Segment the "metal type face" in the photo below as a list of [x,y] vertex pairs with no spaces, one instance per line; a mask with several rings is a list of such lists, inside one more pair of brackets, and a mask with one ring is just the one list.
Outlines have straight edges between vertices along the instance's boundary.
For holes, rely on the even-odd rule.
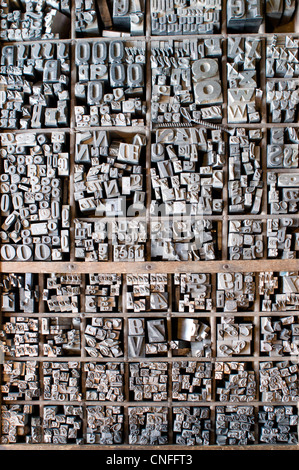
[[168,364],[159,362],[148,362],[144,363],[141,362],[137,363],[129,363],[129,393],[130,401],[167,401],[168,397]]
[[53,444],[83,444],[83,406],[65,405],[48,405],[43,407],[42,423],[44,443]]
[[94,358],[108,357],[112,358],[123,357],[123,320],[120,318],[108,317],[110,318],[97,317],[93,317],[88,320],[85,329],[84,339],[85,343],[85,350],[88,355]]
[[295,356],[299,356],[299,321],[298,316],[292,316],[276,317],[261,317],[260,336],[260,351],[261,355],[274,356],[284,356],[288,355]]
[[216,362],[215,367],[216,393],[218,400],[224,402],[251,402],[256,400],[257,396],[257,382],[252,364],[248,362]]
[[81,378],[81,366],[79,362],[43,362],[43,396],[44,400],[63,401],[82,401]]
[[37,400],[41,394],[39,378],[39,365],[37,361],[25,361],[23,362],[7,361],[3,365],[3,370],[1,390],[3,402],[7,401],[30,400]]
[[218,230],[218,226],[217,222],[205,219],[198,219],[190,217],[185,218],[177,217],[165,219],[153,217],[151,221],[151,258],[156,260],[179,261],[184,261],[213,260],[219,257],[217,234]]
[[24,442],[28,444],[38,444],[42,443],[42,432],[41,419],[39,411],[39,407],[31,404],[8,404],[1,406],[1,425],[2,429],[1,440],[1,444],[15,444]]
[[285,361],[276,362],[270,361],[260,363],[259,370],[259,389],[262,402],[298,402],[299,389],[298,382],[298,364],[294,361],[285,360]]
[[262,211],[263,191],[263,176],[261,160],[261,142],[263,135],[261,129],[253,129],[247,130],[243,128],[237,128],[234,135],[229,137],[228,183],[229,213],[236,214],[258,214]]
[[285,78],[287,79],[277,81],[274,79],[268,79],[266,86],[266,97],[268,113],[268,121],[274,123],[296,123],[298,116],[299,92],[299,80],[295,78]]
[[253,332],[253,323],[244,319],[240,320],[238,318],[226,316],[221,318],[217,325],[217,356],[221,357],[242,356],[249,356],[252,354]]
[[84,364],[85,380],[86,388],[85,397],[87,401],[105,401],[120,402],[124,401],[124,393],[125,371],[124,364],[115,362],[99,363],[90,362]]
[[77,37],[96,37],[101,36],[109,38],[117,37],[144,36],[145,28],[145,8],[146,4],[145,0],[103,0],[99,3],[93,0],[85,1],[81,0],[77,0],[75,6],[76,19],[75,26]]
[[225,144],[223,132],[216,130],[184,128],[175,130],[163,129],[156,131],[155,139],[156,143],[151,143],[151,185],[152,189],[151,210],[151,216],[165,215],[177,217],[207,215],[221,214],[223,209],[222,191],[223,187],[223,168],[225,161]]
[[49,357],[79,356],[80,354],[81,341],[80,326],[80,318],[72,317],[45,317],[41,319],[41,334],[43,338],[43,343],[42,347],[44,356]]
[[70,66],[69,44],[65,43],[61,44],[43,42],[29,45],[16,44],[2,47],[0,57],[1,64],[0,71],[1,92],[0,107],[0,129],[33,129],[63,127],[69,126],[70,76]]
[[228,406],[216,406],[216,444],[220,446],[227,445],[250,445],[254,444],[256,439],[254,426],[256,422],[253,406],[247,406],[232,405]]
[[107,42],[100,41],[90,42],[82,40],[76,43],[75,52],[75,59],[77,74],[77,82],[75,86],[76,106],[74,107],[76,127],[81,128],[100,126],[144,126],[146,110],[145,97],[145,64],[146,60],[145,49],[145,42],[141,40],[129,42],[118,40]]
[[162,36],[169,35],[189,35],[212,34],[220,31],[221,23],[221,0],[205,1],[199,1],[189,0],[182,2],[163,0],[150,0],[151,16],[151,29],[152,35]]
[[175,442],[176,444],[185,446],[202,445],[206,446],[210,444],[211,428],[210,409],[207,407],[190,407],[183,406],[181,407],[173,407],[173,413],[174,417],[173,424],[173,430]]
[[211,357],[212,351],[211,331],[209,323],[209,320],[201,321],[194,318],[172,318],[172,338],[170,342],[170,347],[172,351],[172,356],[181,356],[204,357]]
[[268,205],[270,214],[276,215],[280,214],[285,215],[298,213],[298,195],[299,175],[294,172],[281,172],[277,171],[270,171],[267,173],[268,195]]
[[257,33],[264,19],[263,4],[262,0],[228,0],[227,5],[227,28],[230,33],[248,32],[253,33]]
[[151,121],[157,126],[170,125],[174,127],[188,123],[190,125],[214,122],[222,122],[222,108],[223,98],[221,80],[221,68],[222,44],[220,38],[211,38],[207,39],[187,39],[183,41],[151,41],[151,72],[152,92]]
[[35,1],[29,1],[24,3],[12,0],[1,1],[1,9],[0,18],[1,24],[0,39],[6,41],[29,41],[53,39],[62,39],[70,37],[71,15],[69,0],[54,0],[56,1],[47,0],[41,4]]
[[23,274],[16,274],[12,273],[10,274],[2,274],[0,280],[1,278],[1,311],[15,313],[15,312],[34,313],[38,303],[39,295],[38,283],[35,275],[29,273]]
[[227,91],[228,109],[228,123],[249,123],[251,124],[260,122],[261,118],[261,102],[263,91],[259,89],[259,66],[261,58],[261,40],[257,38],[228,37],[227,44],[228,53],[227,72],[227,81],[228,87]]
[[97,444],[104,445],[121,444],[123,440],[124,415],[123,408],[118,406],[89,406],[86,408],[87,414],[87,429],[86,440],[87,444]]
[[69,173],[69,153],[67,136],[62,132],[56,132],[41,134],[27,132],[18,134],[6,133],[1,134],[1,153],[3,165],[0,188],[1,196],[0,206],[2,223],[1,228],[1,259],[7,261],[56,261],[68,259],[70,246],[69,236],[70,216],[70,208],[68,201],[67,177]]
[[138,407],[128,407],[129,425],[129,443],[136,445],[162,445],[168,443],[168,407],[142,406]]
[[282,272],[278,273],[268,272],[260,272],[258,284],[260,299],[260,307],[263,312],[288,312],[298,310],[299,298],[299,277],[298,272]]
[[252,273],[217,273],[216,306],[217,310],[229,313],[253,309],[255,298],[255,275]]
[[259,436],[259,443],[268,444],[298,444],[298,435],[297,431],[298,421],[297,407],[287,405],[283,406],[275,405],[277,406],[266,405],[260,408],[260,412],[258,414]]
[[39,356],[39,338],[40,334],[39,327],[39,320],[35,318],[16,316],[6,317],[4,322],[0,331],[1,344],[0,345],[1,349],[6,356],[10,358],[33,357]]
[[74,197],[79,213],[98,216],[132,216],[145,214],[145,183],[146,179],[145,170],[145,151],[146,139],[144,135],[138,134],[126,138],[125,143],[121,135],[113,135],[105,130],[97,131],[77,132],[76,137],[76,143],[74,177]]
[[228,245],[228,259],[237,260],[241,259],[246,260],[258,259],[263,257],[264,242],[263,241],[263,224],[262,220],[254,219],[242,219],[238,220],[234,219],[229,221]]
[[168,349],[166,323],[166,318],[160,318],[152,319],[150,318],[128,318],[128,335],[127,339],[128,343],[128,354],[130,358],[155,357],[163,357],[167,355]]
[[127,274],[126,277],[127,291],[126,298],[127,310],[137,313],[144,311],[163,311],[167,310],[169,305],[168,294],[168,278],[167,274],[140,274],[136,275],[132,274]]
[[185,361],[178,361],[172,363],[171,377],[172,381],[172,400],[196,402],[211,401],[212,399],[212,391],[213,367],[211,363],[207,362]]
[[212,299],[212,293],[211,274],[192,274],[194,273],[178,274],[174,273],[175,299],[175,310],[179,312],[191,312],[189,313],[211,311],[213,306]]
[[52,273],[46,279],[46,286],[43,291],[43,299],[46,303],[49,312],[59,312],[63,313],[67,312],[76,313],[80,312],[80,287],[82,283],[81,275],[71,275],[65,274],[61,275]]
[[85,289],[85,305],[84,310],[89,313],[104,312],[116,312],[121,310],[121,302],[122,276],[118,274],[89,274],[87,283]]
[[75,258],[79,260],[92,261],[109,261],[107,260],[131,262],[132,261],[145,261],[145,244],[147,237],[147,232],[146,221],[130,219],[121,221],[108,222],[100,220],[96,222],[87,222],[75,219]]
[[298,244],[298,236],[297,232],[298,228],[298,223],[297,219],[282,217],[284,218],[275,218],[267,220],[267,238],[268,258],[292,259],[296,259],[298,256],[299,247]]

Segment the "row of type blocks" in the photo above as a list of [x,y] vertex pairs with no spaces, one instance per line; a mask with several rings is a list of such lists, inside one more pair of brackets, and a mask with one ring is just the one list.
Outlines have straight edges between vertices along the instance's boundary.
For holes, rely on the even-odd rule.
[[[36,283],[37,279],[31,274],[18,275],[10,274],[2,276],[1,306],[3,314],[1,335],[3,351],[10,357],[36,357],[40,355],[47,357],[81,356],[82,350],[86,356],[105,358],[133,357],[174,357],[178,356],[205,357],[227,357],[250,356],[255,351],[261,356],[275,357],[286,356],[299,356],[299,324],[296,312],[298,308],[298,272],[267,273],[219,273],[214,280],[216,288],[212,288],[212,277],[208,274],[177,274],[173,275],[153,274],[128,275],[123,279],[127,289],[123,292],[122,276],[117,274],[105,275],[90,275],[82,288],[83,275],[48,275],[41,293]],[[211,314],[215,316],[217,330],[213,331]],[[40,315],[33,317],[29,315],[38,311]],[[261,312],[260,319],[255,318],[256,312]]]
[[[11,0],[1,0],[1,30],[0,39],[8,41],[20,41],[46,39],[63,39],[73,37],[125,37],[143,36],[147,33],[158,36],[216,34],[221,32],[238,33],[257,33],[262,29],[268,32],[290,30],[294,25],[294,19],[297,5],[295,0],[291,0],[287,2],[280,1],[244,0],[237,1],[229,0],[225,3],[220,0],[188,0],[181,2],[174,0],[103,0],[99,3],[94,0],[78,0],[74,2],[67,0],[45,1],[42,6],[32,1],[26,3],[25,8],[22,3]],[[74,18],[70,17],[74,10]],[[149,13],[147,22],[147,11]]]
[[299,367],[297,362],[288,360],[260,362],[256,371],[252,362],[201,362],[194,360],[177,360],[170,363],[142,361],[126,364],[122,362],[81,362],[77,361],[59,362],[38,362],[33,360],[19,361],[6,360],[2,367],[2,383],[1,388],[2,402],[6,404],[23,401],[27,403],[42,400],[56,402],[115,402],[119,403],[132,402],[186,402],[251,403],[259,401],[265,403],[298,403],[299,385]]
[[[237,37],[175,40],[169,39],[165,41],[154,40],[148,43],[144,40],[77,40],[72,48],[69,42],[34,42],[30,44],[15,43],[2,46],[0,58],[0,79],[3,86],[0,96],[0,130],[61,128],[75,125],[77,129],[111,126],[126,127],[144,127],[148,125],[159,128],[164,126],[183,127],[203,124],[212,129],[221,129],[225,118],[228,125],[260,123],[266,119],[267,123],[297,124],[298,115],[299,65],[299,39],[291,35],[278,37],[271,35],[265,38],[241,36]],[[221,64],[226,50],[226,68]],[[149,83],[151,83],[151,97],[147,96]],[[260,63],[265,55],[265,71]],[[224,115],[225,105],[227,102],[227,115]]]
[[[212,416],[212,412],[209,407],[187,406],[169,408],[165,406],[148,406],[130,407],[125,410],[120,406],[82,406],[57,404],[53,406],[46,406],[40,411],[38,406],[30,405],[2,405],[2,443],[9,444],[24,442],[31,444],[45,443],[50,444],[89,444],[112,445],[126,442],[132,445],[141,445],[145,446],[164,445],[171,443],[187,446],[207,446],[211,444],[222,445],[283,444],[298,444],[298,411],[295,405],[277,406],[267,405],[256,408],[252,406],[216,406]],[[125,423],[126,416],[129,421]]]
[[[262,162],[260,143],[263,137],[261,129],[247,130],[239,127],[226,145],[221,131],[203,128],[161,129],[156,131],[154,142],[149,143],[151,152],[150,182],[147,182],[146,139],[144,134],[131,135],[128,142],[123,142],[123,135],[100,130],[76,133],[74,162],[72,161],[68,134],[64,132],[1,134],[1,152],[3,167],[1,178],[1,259],[5,261],[57,261],[70,259],[70,230],[74,228],[75,248],[73,254],[77,260],[95,261],[143,261],[147,259],[188,261],[221,259],[222,244],[228,247],[227,253],[223,253],[223,258],[236,259],[275,258],[290,259],[298,256],[298,189],[299,185],[298,156],[299,137],[295,128],[276,128],[269,131],[267,150],[267,162]],[[222,217],[224,213],[231,215],[226,242],[221,244]],[[70,191],[69,185],[70,175],[74,183]],[[224,202],[224,192],[229,197]]]

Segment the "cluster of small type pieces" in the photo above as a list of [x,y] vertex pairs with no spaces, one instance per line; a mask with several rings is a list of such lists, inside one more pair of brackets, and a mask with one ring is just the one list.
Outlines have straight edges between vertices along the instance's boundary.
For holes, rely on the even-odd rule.
[[260,330],[261,334],[260,347],[260,351],[262,355],[277,356],[284,356],[286,355],[299,356],[299,321],[298,317],[291,316],[275,317],[267,316],[269,317],[261,317],[261,326]]
[[224,312],[236,312],[244,310],[252,310],[255,299],[255,275],[252,273],[217,273],[216,305],[217,309]]
[[81,341],[80,332],[80,317],[62,317],[58,316],[56,317],[43,317],[41,320],[41,334],[43,338],[43,355],[47,357],[74,356],[79,356],[80,354]]
[[77,0],[75,6],[75,12],[76,16],[75,29],[78,37],[95,36],[112,37],[144,36],[145,27],[145,0],[101,0],[101,3],[94,0],[83,1],[85,0]]
[[43,418],[42,422],[44,439],[44,444],[74,444],[79,445],[83,443],[83,409],[81,406],[67,405],[48,405],[43,407]]
[[261,362],[260,365],[259,376],[260,374],[259,388],[262,402],[277,402],[281,401],[286,402],[298,402],[299,396],[299,382],[298,380],[299,376],[298,372],[299,370],[297,362],[291,361],[274,362]]
[[0,80],[1,86],[0,117],[0,129],[32,129],[65,127],[69,124],[70,78],[70,64],[69,45],[65,43],[48,43],[37,43],[30,45],[11,45],[3,46],[1,50],[1,67]]
[[32,357],[37,357],[39,354],[39,320],[36,318],[13,316],[8,319],[2,326],[2,330],[0,330],[0,340],[1,338],[0,349],[9,357],[13,357],[18,358],[27,356]]
[[164,445],[168,443],[168,407],[141,406],[139,407],[129,407],[128,410],[129,436],[128,434],[129,444],[140,445]]
[[187,312],[192,313],[200,311],[212,311],[212,292],[211,275],[203,273],[199,274],[189,273],[184,273],[180,274],[174,273],[174,283],[175,309],[179,312]]
[[216,362],[215,367],[216,395],[218,400],[224,402],[251,402],[257,399],[257,381],[252,363],[244,362]]
[[42,2],[36,1],[20,2],[12,0],[3,0],[1,3],[1,12],[0,16],[1,24],[0,39],[6,41],[28,41],[54,39],[62,39],[70,37],[71,19],[70,0],[46,0]]
[[260,214],[262,207],[263,186],[261,156],[261,142],[263,134],[261,129],[251,129],[247,130],[243,128],[237,128],[234,135],[229,135],[229,142],[228,177],[228,195],[229,199],[228,212],[234,214]]
[[237,37],[229,37],[227,43],[227,55],[228,59],[227,66],[227,76],[228,88],[227,93],[228,103],[227,107],[228,113],[228,123],[249,123],[251,124],[260,122],[261,118],[261,104],[263,91],[259,88],[259,65],[261,58],[261,40],[258,38],[244,38],[239,36]]
[[263,257],[264,244],[263,239],[263,225],[262,220],[254,219],[235,219],[229,221],[228,246],[228,255],[230,260],[237,260],[241,259],[246,260],[258,259]]
[[87,444],[95,444],[106,445],[121,444],[123,441],[123,433],[124,419],[123,408],[118,406],[89,406],[86,408],[87,414],[87,421],[86,440]]
[[3,401],[33,400],[38,399],[40,395],[39,380],[39,372],[38,363],[35,361],[16,362],[12,361],[5,361],[3,364],[2,379],[1,392]]
[[[107,260],[127,262],[145,261],[145,248],[147,237],[147,228],[145,220],[132,219],[126,218],[128,220],[108,222],[104,220],[99,220],[92,222],[76,219],[74,220],[75,232],[75,258],[79,260],[92,261],[109,261]],[[114,215],[118,216],[118,203],[116,202]],[[112,211],[111,215],[113,215],[113,207]]]
[[100,216],[118,216],[135,215],[136,211],[141,212],[145,210],[145,177],[144,173],[145,163],[144,149],[146,142],[145,135],[135,134],[124,141],[123,136],[113,134],[102,130],[92,132],[76,133],[75,166],[74,171],[74,198],[81,214]]
[[220,32],[221,24],[221,8],[222,10],[221,0],[206,1],[202,0],[187,0],[183,2],[179,2],[174,0],[150,0],[151,18],[151,29],[152,35],[158,35],[162,36],[169,35],[190,35],[205,34],[210,35]]
[[208,38],[206,39],[194,39],[158,41],[151,41],[151,64],[152,86],[151,120],[156,126],[185,124],[194,125],[212,121],[221,122],[222,116],[223,93],[221,79],[221,67],[222,45],[220,38]]
[[225,148],[224,136],[221,130],[214,130],[186,128],[182,129],[160,129],[156,131],[155,136],[156,143],[151,144],[151,176],[152,196],[150,212],[153,217],[159,214],[169,216],[192,216],[221,214],[223,209],[222,193],[224,176],[223,171]]
[[299,210],[299,199],[297,195],[299,184],[299,174],[275,171],[270,171],[267,173],[268,195],[268,205],[270,210],[270,214],[297,214]]
[[217,356],[230,357],[230,356],[251,355],[253,338],[253,324],[254,323],[242,320],[238,320],[238,318],[225,316],[221,318],[220,322],[217,325]]
[[120,299],[121,292],[122,278],[120,274],[89,274],[87,283],[85,287],[85,312],[91,313],[102,312],[115,312],[119,310],[121,306]]
[[79,401],[82,399],[81,382],[81,367],[79,362],[75,362],[43,362],[43,396],[45,400],[62,401]]
[[268,111],[268,120],[273,123],[296,123],[298,118],[299,90],[299,79],[290,79],[282,80],[268,79],[266,86],[266,99]]
[[92,317],[87,324],[85,330],[85,344],[86,342],[85,350],[90,357],[119,357],[123,356],[123,334],[122,330],[123,326],[123,320],[120,318],[114,318]]
[[58,274],[52,273],[46,277],[46,286],[43,290],[43,299],[46,303],[49,312],[60,313],[70,312],[71,313],[78,313],[80,308],[80,287],[82,283],[82,279],[80,274]]
[[150,318],[128,318],[128,335],[127,339],[128,343],[128,354],[130,358],[140,357],[163,356],[167,355],[168,348],[167,337],[167,327],[165,318]]
[[89,401],[107,401],[120,402],[124,401],[124,364],[115,362],[99,363],[90,362],[84,364],[83,368],[85,373],[85,378],[86,400]]
[[254,429],[255,421],[254,406],[216,406],[216,444],[221,446],[230,445],[251,445],[255,443],[255,434]]
[[185,401],[210,401],[212,398],[212,373],[213,367],[211,363],[207,362],[183,361],[173,362],[171,375],[172,385],[172,400]]
[[267,38],[266,57],[266,78],[283,78],[290,79],[299,76],[299,65],[298,61],[299,41],[298,39],[288,35],[279,37],[276,35]]
[[218,233],[219,229],[217,221],[187,216],[187,217],[170,218],[166,217],[167,219],[151,217],[151,257],[153,260],[172,261],[198,261],[202,260],[207,261],[214,260],[219,258],[218,240]]
[[144,126],[146,113],[145,94],[145,64],[146,58],[144,41],[127,42],[119,40],[108,42],[101,41],[91,42],[81,40],[75,44],[75,62],[77,69],[77,82],[74,89],[76,104],[74,108],[75,116],[75,125],[79,128],[98,126]]
[[280,273],[266,272],[259,273],[259,293],[261,301],[261,310],[264,312],[286,312],[298,310],[299,302],[299,289],[298,284],[299,276],[298,272],[289,272],[285,271]]
[[298,416],[297,407],[289,406],[278,406],[264,405],[258,413],[259,433],[259,442],[266,444],[298,444]]
[[70,207],[67,200],[68,192],[64,186],[69,175],[69,155],[66,135],[62,132],[53,132],[49,134],[22,133],[15,135],[11,133],[0,134],[1,142],[1,154],[3,165],[3,172],[1,176],[1,204],[0,208],[2,219],[0,236],[1,240],[1,260],[6,261],[57,261],[69,258],[70,242],[69,238],[70,216]]
[[168,278],[167,274],[127,274],[126,278],[127,282],[126,304],[128,312],[132,310],[136,313],[144,311],[164,311],[168,309],[169,300],[168,299]]
[[186,446],[201,445],[206,446],[210,444],[211,425],[210,410],[208,407],[187,407],[173,407],[173,413],[174,417],[173,424],[173,430],[175,442],[176,444]]
[[276,127],[278,128],[270,129],[269,134],[267,148],[267,168],[286,168],[286,169],[299,167],[299,160],[298,156],[299,146],[299,139],[298,130],[292,127],[284,128]]
[[204,357],[211,357],[212,352],[211,333],[211,329],[208,321],[200,321],[194,318],[174,318],[172,321],[172,337],[170,344],[173,356],[181,356]]
[[13,313],[17,312],[30,313],[34,313],[38,303],[39,295],[39,290],[36,277],[32,273],[18,274],[11,273],[9,274],[2,274],[0,279],[1,287],[1,311]]
[[130,401],[167,401],[168,397],[168,364],[160,362],[142,362],[138,363],[129,363],[129,392],[131,399]]
[[42,434],[41,419],[39,415],[39,411],[37,406],[27,404],[21,405],[12,404],[14,405],[1,405],[1,444],[15,444],[19,443],[34,444],[42,443]]
[[299,255],[299,237],[298,228],[299,226],[298,219],[281,217],[280,218],[267,219],[267,248],[268,258],[293,259],[297,258]]

